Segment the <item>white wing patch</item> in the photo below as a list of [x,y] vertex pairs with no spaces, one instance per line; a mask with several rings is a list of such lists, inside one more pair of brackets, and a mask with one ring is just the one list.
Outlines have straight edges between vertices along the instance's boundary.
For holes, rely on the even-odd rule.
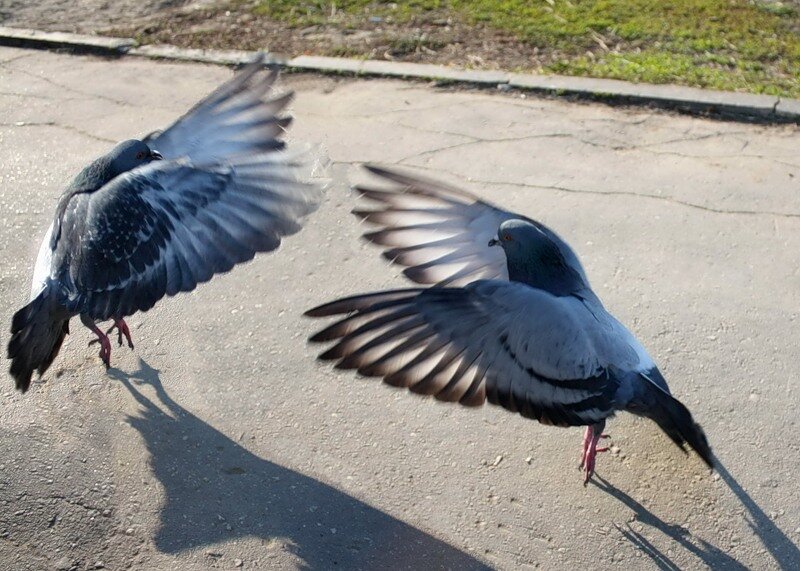
[[43,289],[47,280],[50,276],[52,257],[52,251],[50,248],[50,242],[53,229],[53,225],[51,224],[44,238],[39,250],[35,264],[30,297],[31,301],[36,298]]

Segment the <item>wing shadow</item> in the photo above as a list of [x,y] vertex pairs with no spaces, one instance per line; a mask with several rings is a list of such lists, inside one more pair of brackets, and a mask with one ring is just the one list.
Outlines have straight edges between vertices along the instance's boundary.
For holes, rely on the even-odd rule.
[[[747,571],[747,567],[717,547],[699,538],[692,535],[690,531],[679,525],[667,523],[631,497],[595,474],[596,481],[591,481],[599,488],[621,502],[634,511],[637,521],[659,530],[698,558],[711,569],[726,569]],[[800,553],[797,548],[742,489],[717,459],[717,470],[721,477],[749,512],[751,517],[747,522],[781,568],[785,570],[800,568]],[[659,569],[666,571],[676,571],[681,567],[629,525],[624,528],[617,525],[618,530],[624,537],[647,555]]]
[[[164,390],[158,372],[140,359],[139,371],[129,374],[112,368],[108,374],[120,381],[144,409],[140,415],[129,417],[129,422],[142,436],[150,454],[153,473],[163,485],[166,497],[155,542],[158,549],[167,553],[216,544],[243,537],[260,537],[268,550],[271,541],[278,540],[304,562],[306,569],[441,569],[491,569],[485,563],[420,530],[317,480],[258,457],[176,403]],[[152,385],[163,409],[136,389],[139,384]]]

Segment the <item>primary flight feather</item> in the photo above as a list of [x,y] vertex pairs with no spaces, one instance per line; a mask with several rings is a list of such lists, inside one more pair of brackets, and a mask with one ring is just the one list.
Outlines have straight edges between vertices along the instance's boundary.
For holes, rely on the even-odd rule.
[[34,370],[43,375],[55,358],[68,331],[70,318],[76,316],[97,335],[104,364],[110,366],[111,343],[95,323],[113,319],[121,343],[124,335],[132,349],[133,345],[124,317],[149,309],[162,297],[193,290],[200,283],[254,257],[256,253],[277,249],[282,237],[298,232],[305,217],[317,208],[321,195],[321,187],[299,180],[300,162],[284,152],[283,135],[292,118],[282,115],[293,94],[274,95],[273,88],[278,71],[266,69],[260,57],[204,99],[164,131],[153,133],[141,140],[124,141],[81,171],[63,193],[37,259],[30,303],[14,314],[8,348],[11,374],[21,392],[28,390]]
[[380,210],[358,210],[355,214],[382,227],[364,237],[388,248],[383,255],[407,268],[406,275],[417,282],[437,285],[428,289],[414,288],[361,295],[334,301],[306,312],[310,317],[345,316],[312,337],[311,341],[335,343],[319,358],[336,361],[338,368],[356,370],[363,375],[383,377],[386,383],[469,406],[480,405],[487,401],[545,424],[586,427],[581,464],[587,481],[592,475],[606,419],[623,410],[653,419],[677,445],[690,445],[710,467],[714,460],[704,433],[684,405],[672,396],[662,375],[639,341],[605,308],[591,288],[579,260],[568,244],[540,222],[503,210],[450,187],[387,169],[368,167],[374,173],[393,183],[393,188],[356,187],[362,195],[384,207]]

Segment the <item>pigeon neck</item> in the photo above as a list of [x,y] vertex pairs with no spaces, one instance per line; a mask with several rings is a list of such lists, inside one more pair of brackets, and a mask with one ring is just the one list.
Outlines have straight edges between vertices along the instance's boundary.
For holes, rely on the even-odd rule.
[[83,169],[73,180],[62,195],[57,206],[50,241],[50,248],[54,251],[61,236],[61,226],[67,208],[70,202],[76,195],[93,193],[101,188],[118,175],[108,158],[103,157],[96,160]]
[[68,194],[72,195],[80,193],[90,193],[96,191],[109,182],[119,174],[113,169],[110,161],[104,157],[96,160],[83,169],[75,178],[69,186],[67,190]]
[[590,291],[579,274],[568,266],[564,265],[557,267],[542,264],[518,263],[512,260],[508,260],[509,280],[524,283],[530,286],[550,293],[556,296],[562,297],[572,295],[578,295]]

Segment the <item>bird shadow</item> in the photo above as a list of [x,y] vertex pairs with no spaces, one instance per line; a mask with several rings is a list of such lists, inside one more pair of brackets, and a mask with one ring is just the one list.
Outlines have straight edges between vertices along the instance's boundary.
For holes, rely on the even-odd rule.
[[[109,370],[109,375],[122,383],[143,408],[139,415],[129,417],[129,422],[142,436],[150,454],[152,471],[164,488],[165,500],[154,542],[160,551],[172,554],[203,546],[209,546],[245,537],[261,538],[267,557],[278,554],[273,550],[286,549],[299,558],[306,569],[329,569],[336,567],[347,569],[491,569],[474,557],[331,486],[255,455],[176,403],[164,390],[158,371],[140,359],[139,370],[129,374],[116,369]],[[159,404],[138,390],[138,385],[151,385]],[[209,551],[211,557],[220,555]]]
[[[599,489],[607,493],[621,502],[633,511],[638,522],[659,530],[701,560],[711,569],[731,569],[747,571],[747,567],[717,547],[697,537],[692,536],[689,530],[680,525],[667,523],[623,491],[619,490],[606,480],[596,475],[592,481]],[[680,566],[676,564],[664,553],[660,551],[640,533],[628,524],[624,527],[616,525],[620,533],[634,545],[651,558],[658,568],[667,571],[680,571]]]
[[757,504],[741,486],[722,463],[717,459],[715,468],[720,477],[741,503],[746,510],[748,515],[745,520],[754,534],[758,536],[765,549],[769,552],[780,568],[787,571],[800,569],[800,550],[797,544],[792,541]]
[[[631,497],[600,477],[595,475],[596,480],[591,480],[597,487],[623,503],[634,512],[638,522],[657,529],[698,558],[711,569],[727,569],[747,571],[747,567],[717,547],[702,539],[692,535],[689,530],[679,525],[667,523]],[[767,516],[755,502],[741,487],[718,460],[716,468],[721,477],[751,515],[746,521],[782,570],[800,569],[800,553],[797,547]],[[682,568],[627,523],[626,527],[616,526],[624,537],[648,556],[659,569],[666,571],[678,571]]]

